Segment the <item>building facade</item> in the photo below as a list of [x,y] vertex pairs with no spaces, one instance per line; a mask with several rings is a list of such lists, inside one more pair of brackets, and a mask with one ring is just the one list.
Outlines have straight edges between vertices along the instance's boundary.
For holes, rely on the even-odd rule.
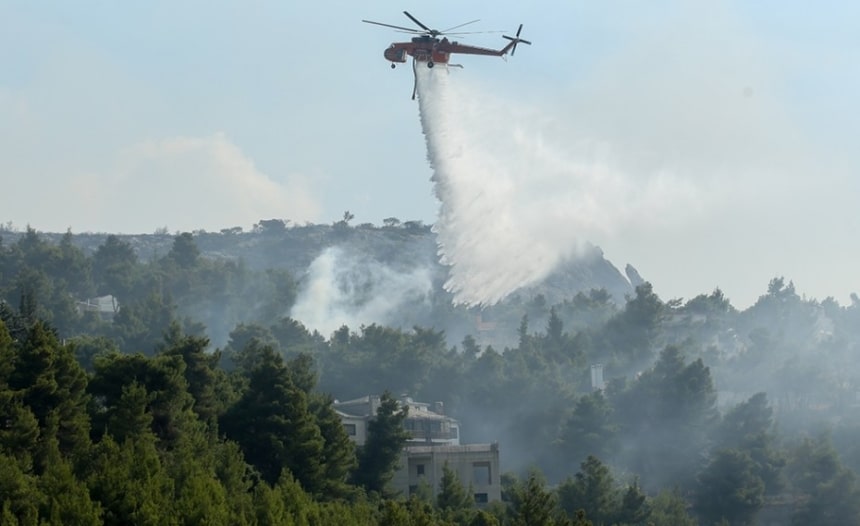
[[[398,469],[391,481],[392,488],[406,495],[414,494],[423,483],[430,487],[434,498],[439,490],[445,464],[455,472],[465,488],[471,488],[475,501],[479,506],[501,499],[501,482],[498,444],[460,444],[459,421],[444,414],[444,406],[440,401],[433,404],[412,401],[410,397],[401,397],[398,403],[409,408],[408,415],[404,422],[404,426],[411,436],[403,449]],[[351,439],[360,447],[367,441],[367,424],[375,415],[380,403],[380,396],[371,395],[362,398],[341,402],[336,401],[334,405]]]

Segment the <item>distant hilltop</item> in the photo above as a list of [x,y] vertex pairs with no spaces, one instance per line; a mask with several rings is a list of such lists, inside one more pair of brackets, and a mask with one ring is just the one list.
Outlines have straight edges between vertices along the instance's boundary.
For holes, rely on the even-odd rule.
[[[280,219],[262,220],[248,231],[238,227],[223,229],[219,232],[193,231],[193,238],[203,258],[240,260],[252,270],[287,269],[300,280],[317,257],[330,247],[340,247],[344,253],[366,264],[384,265],[402,272],[419,267],[431,269],[434,283],[441,295],[447,269],[438,262],[436,238],[430,226],[418,221],[400,222],[390,217],[383,226],[367,224],[352,226],[345,219],[331,224],[291,225]],[[509,296],[525,302],[539,296],[550,305],[572,298],[579,292],[587,292],[593,289],[605,289],[617,304],[623,305],[626,297],[634,292],[634,284],[606,258],[599,247],[590,244],[581,256],[564,263],[540,283],[515,291]],[[73,233],[72,243],[91,255],[111,234],[133,247],[141,261],[157,259],[168,253],[178,232],[172,234],[165,229],[151,234]],[[7,229],[0,232],[0,236],[7,245],[15,242],[25,232]],[[40,237],[57,244],[65,234],[38,232]],[[632,267],[628,266],[627,275],[641,279]]]

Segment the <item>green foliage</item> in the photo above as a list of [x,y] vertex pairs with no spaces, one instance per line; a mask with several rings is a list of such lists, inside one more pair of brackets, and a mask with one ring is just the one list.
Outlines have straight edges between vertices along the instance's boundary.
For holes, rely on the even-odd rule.
[[616,450],[616,437],[618,426],[612,417],[613,409],[601,391],[598,391],[582,397],[577,402],[574,410],[561,430],[560,437],[556,444],[560,458],[566,465],[576,466],[591,455],[600,458],[609,458]]
[[696,495],[695,508],[702,520],[709,524],[724,520],[733,525],[742,525],[753,524],[756,515],[763,505],[765,484],[757,474],[758,469],[755,463],[747,453],[738,450],[725,449],[717,451],[710,463],[699,476],[699,483]]
[[615,519],[618,524],[627,524],[631,525],[644,524],[651,514],[650,506],[645,495],[639,485],[638,479],[633,481],[623,493]]
[[117,353],[119,349],[115,341],[105,336],[98,336],[82,335],[70,339],[68,342],[72,349],[76,359],[83,369],[89,373],[94,371],[96,357]]
[[258,348],[259,355],[253,358],[254,367],[248,373],[248,388],[239,400],[221,418],[221,428],[227,437],[241,444],[246,459],[259,470],[264,480],[273,485],[280,477],[283,469],[288,469],[309,493],[320,492],[324,485],[324,460],[322,456],[324,441],[314,417],[309,411],[307,395],[293,383],[291,377],[280,356],[270,347]]
[[96,447],[87,469],[87,483],[92,498],[98,501],[104,509],[104,525],[121,525],[130,523],[152,525],[166,525],[179,524],[178,515],[174,500],[174,482],[165,470],[158,453],[155,437],[149,432],[127,440],[119,445],[107,434]]
[[3,524],[16,522],[22,525],[38,525],[39,510],[46,497],[37,488],[38,479],[32,475],[25,473],[15,459],[0,453],[0,502],[3,508]]
[[647,282],[635,288],[636,295],[627,302],[623,310],[608,321],[603,332],[603,338],[612,352],[611,358],[623,369],[641,367],[649,362],[653,355],[654,347],[660,332],[660,321],[665,307],[653,290],[652,285]]
[[817,439],[804,439],[790,451],[786,471],[790,485],[803,496],[803,504],[796,511],[791,523],[799,525],[815,523],[824,524],[860,524],[860,493],[855,474],[844,467],[827,437],[822,436]]
[[436,506],[447,516],[451,516],[455,513],[473,507],[474,501],[472,494],[463,487],[456,472],[452,470],[446,462],[443,466],[443,473],[436,499]]
[[15,366],[9,378],[9,388],[18,393],[21,401],[37,419],[42,430],[46,429],[49,417],[53,414],[57,419],[56,427],[52,431],[59,442],[59,448],[65,454],[82,450],[88,444],[89,420],[86,412],[87,398],[86,394],[87,376],[75,360],[71,348],[60,344],[53,332],[41,322],[37,322],[28,330],[25,341],[19,342],[14,362]]
[[353,490],[348,483],[349,477],[358,464],[354,443],[350,440],[339,416],[333,408],[333,398],[329,395],[323,395],[316,393],[311,393],[309,403],[309,408],[315,418],[323,440],[322,458],[324,459],[323,474],[323,485],[322,494],[331,498],[348,496]]
[[72,465],[59,452],[57,439],[49,438],[47,442],[46,467],[44,472],[38,480],[37,485],[44,499],[40,508],[40,517],[49,518],[48,524],[60,526],[70,524],[96,526],[102,524],[102,512],[101,507],[97,502],[93,502],[86,484],[74,476]]
[[637,479],[623,490],[617,487],[609,468],[594,456],[589,456],[581,465],[581,469],[573,478],[569,478],[559,485],[557,491],[560,507],[574,524],[584,520],[580,512],[596,525],[606,525],[617,524],[624,525],[645,524],[651,513],[646,496],[641,489]]
[[191,233],[185,232],[175,237],[170,251],[167,256],[181,268],[186,269],[192,268],[197,264],[200,253]]
[[703,466],[703,451],[707,451],[714,427],[719,416],[716,410],[716,393],[709,369],[700,359],[687,364],[679,347],[669,346],[664,349],[654,367],[646,371],[626,389],[619,390],[613,387],[610,397],[623,434],[633,439],[627,449],[622,451],[622,460],[633,472],[641,475],[646,487],[657,489],[675,484],[688,489],[693,487],[696,475]]
[[618,513],[618,496],[613,478],[607,466],[594,456],[589,456],[582,464],[580,470],[573,479],[568,479],[558,487],[559,502],[561,509],[565,511],[569,517],[573,518],[576,511],[582,509],[592,521],[599,525],[611,523]]
[[139,272],[137,257],[131,245],[114,235],[109,235],[103,245],[99,246],[93,257],[92,270],[97,292],[100,295],[112,295],[118,297],[123,305],[131,299]]
[[[552,306],[545,296],[518,296],[481,311],[484,331],[475,333],[474,310],[451,306],[443,293],[426,298],[435,328],[404,329],[373,324],[351,331],[344,326],[327,339],[285,316],[297,294],[295,232],[276,219],[260,235],[231,230],[231,243],[278,245],[270,259],[228,260],[212,258],[214,240],[205,233],[164,236],[160,246],[148,237],[42,235],[29,228],[0,250],[0,524],[127,523],[291,524],[488,523],[505,516],[501,502],[487,507],[497,515],[472,510],[442,517],[417,498],[392,504],[380,496],[400,455],[399,426],[357,454],[325,392],[346,398],[389,389],[429,401],[442,400],[447,413],[461,420],[464,443],[503,436],[504,459],[536,463],[557,483],[590,455],[606,459],[621,472],[639,476],[650,493],[676,485],[694,499],[698,513],[736,523],[749,522],[761,498],[758,479],[769,498],[781,494],[796,506],[794,524],[857,524],[859,495],[856,479],[826,440],[803,440],[787,452],[779,449],[787,435],[810,436],[820,421],[840,422],[838,447],[852,468],[857,466],[854,405],[856,349],[860,343],[860,299],[843,308],[830,298],[820,302],[799,295],[790,281],[776,277],[754,307],[738,313],[719,289],[690,299],[662,302],[647,282],[619,307],[606,290],[592,290]],[[638,482],[617,488],[603,465],[593,462],[558,488],[559,502],[572,515],[561,518],[559,505],[541,506],[540,491],[524,482],[506,487],[512,511],[506,523],[522,522],[512,503],[533,503],[519,510],[548,510],[528,516],[553,523],[692,524],[682,493],[664,492],[647,499]],[[323,228],[312,231],[314,251],[334,239],[374,236],[374,228]],[[716,417],[714,379],[728,395],[749,392],[750,381],[763,392]],[[589,363],[602,362],[613,381],[603,394],[584,394]],[[101,294],[115,294],[122,308],[110,313],[79,312],[76,302]],[[396,219],[385,229],[399,240],[415,238],[425,229],[415,221],[398,228]],[[229,377],[219,365],[219,351],[209,352],[209,340],[224,347],[223,360],[240,372]],[[579,516],[571,495],[599,503]],[[777,433],[768,399],[779,401],[780,429]],[[462,339],[462,352],[446,345],[447,337]],[[405,307],[416,323],[428,321]],[[372,487],[370,503],[361,496]]]
[[697,526],[698,522],[688,514],[688,504],[678,490],[676,489],[672,491],[664,490],[650,500],[650,505],[649,524],[656,526]]
[[403,428],[403,423],[408,413],[408,407],[399,408],[399,404],[389,391],[385,391],[380,398],[380,404],[375,417],[368,424],[368,436],[365,445],[358,450],[358,468],[354,474],[353,479],[357,485],[364,487],[369,492],[383,493],[397,466],[403,446],[409,437],[408,432]]
[[[134,404],[146,402],[145,411],[152,416],[151,429],[157,438],[166,445],[174,444],[180,435],[196,419],[192,411],[193,399],[188,392],[185,377],[185,364],[180,356],[162,355],[150,358],[140,354],[120,355],[115,354],[97,358],[95,365],[95,372],[89,384],[89,390],[95,399],[91,409],[94,431],[98,437],[103,432],[123,434],[125,425],[120,422],[124,415],[136,415],[133,422],[140,422],[139,418],[146,418]],[[145,397],[139,392],[135,392],[132,398],[122,401],[123,396],[132,397],[127,391],[136,383],[147,391]],[[121,426],[115,432],[111,424]]]
[[218,393],[226,388],[227,378],[217,365],[220,360],[220,353],[211,354],[206,352],[209,342],[206,338],[182,335],[177,326],[174,322],[164,349],[161,351],[163,355],[180,357],[185,364],[184,375],[188,390],[194,400],[193,410],[203,422],[213,422],[225,409],[225,400],[218,400]]
[[531,471],[525,482],[516,482],[510,489],[508,496],[510,500],[510,523],[514,526],[552,526],[558,523],[556,508],[557,504],[556,495],[546,488],[542,475],[535,471]]
[[164,335],[176,321],[175,306],[169,297],[165,298],[159,293],[154,292],[143,298],[122,304],[122,307],[114,317],[111,329],[112,336],[118,341],[124,352],[138,352],[151,356],[162,344]]
[[728,412],[724,417],[718,428],[716,435],[720,447],[736,449],[747,453],[755,465],[755,474],[762,479],[767,494],[776,494],[783,486],[781,471],[785,463],[784,457],[775,445],[776,439],[773,420],[773,409],[769,406],[766,393],[758,393]]

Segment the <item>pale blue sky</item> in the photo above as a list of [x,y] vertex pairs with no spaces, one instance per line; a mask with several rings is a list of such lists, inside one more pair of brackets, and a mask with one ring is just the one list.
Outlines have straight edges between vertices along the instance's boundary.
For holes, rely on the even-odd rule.
[[[621,219],[594,242],[620,267],[631,261],[664,297],[691,296],[720,286],[737,305],[749,304],[777,274],[796,281],[798,290],[819,298],[834,294],[844,304],[850,291],[858,291],[857,198],[860,194],[856,140],[860,127],[860,38],[856,37],[860,6],[850,2],[723,1],[421,2],[148,1],[0,2],[0,221],[45,230],[152,232],[157,228],[214,230],[278,216],[296,221],[331,222],[350,209],[358,222],[379,223],[388,216],[433,222],[437,211],[416,103],[410,100],[412,77],[408,67],[391,71],[381,55],[385,46],[407,36],[359,22],[363,18],[406,26],[405,8],[432,27],[446,28],[479,17],[476,29],[514,31],[520,22],[534,44],[507,61],[465,56],[458,78],[545,121],[556,143],[593,141],[607,147],[612,163],[631,181],[666,170],[689,198],[661,221]],[[481,46],[502,46],[498,35],[476,35],[467,41]]]

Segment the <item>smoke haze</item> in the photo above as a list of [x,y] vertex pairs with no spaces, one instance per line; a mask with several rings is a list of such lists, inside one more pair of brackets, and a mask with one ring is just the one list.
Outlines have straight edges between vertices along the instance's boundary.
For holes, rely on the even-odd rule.
[[408,303],[419,302],[432,293],[432,282],[430,269],[417,267],[407,270],[398,270],[360,255],[352,254],[342,247],[328,247],[311,264],[301,286],[298,298],[290,313],[291,317],[302,322],[309,330],[316,330],[327,337],[344,324],[352,328],[373,324],[394,324],[399,308]]

